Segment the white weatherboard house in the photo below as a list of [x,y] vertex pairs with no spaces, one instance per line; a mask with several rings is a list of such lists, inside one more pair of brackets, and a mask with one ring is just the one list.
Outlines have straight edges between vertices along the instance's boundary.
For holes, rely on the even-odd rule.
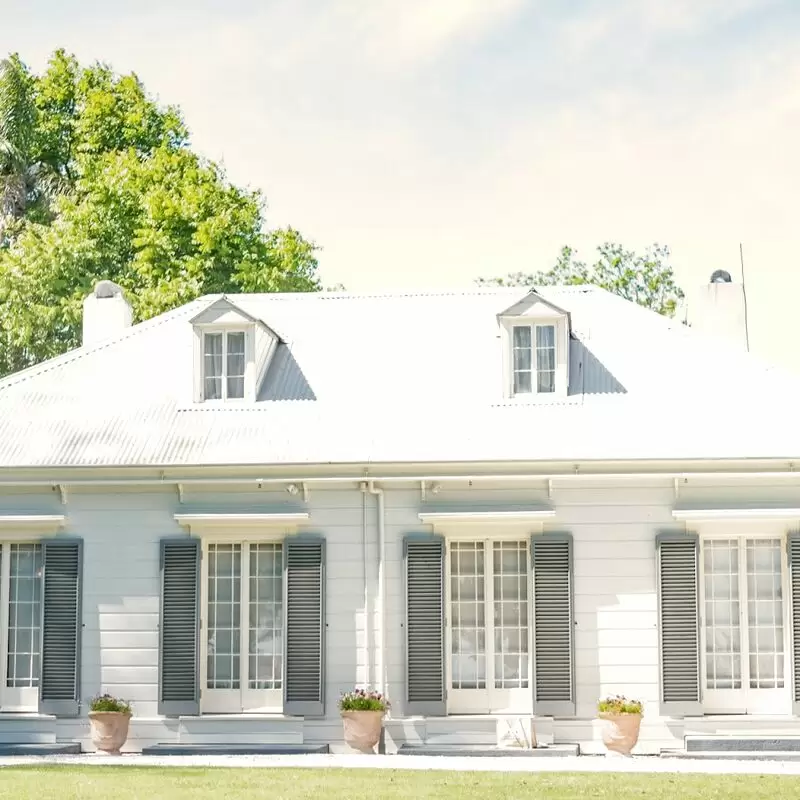
[[0,743],[89,743],[87,701],[100,690],[131,699],[135,713],[127,749],[214,744],[345,748],[336,704],[340,692],[362,684],[383,689],[393,701],[384,744],[390,753],[406,745],[479,744],[489,746],[532,719],[540,743],[579,744],[583,752],[602,752],[595,709],[598,697],[618,691],[645,701],[640,753],[680,747],[688,734],[778,735],[798,728],[800,690],[800,434],[796,423],[799,383],[731,347],[596,288],[501,289],[372,295],[312,294],[206,297],[133,327],[126,301],[114,284],[102,283],[86,301],[84,347],[0,381]]

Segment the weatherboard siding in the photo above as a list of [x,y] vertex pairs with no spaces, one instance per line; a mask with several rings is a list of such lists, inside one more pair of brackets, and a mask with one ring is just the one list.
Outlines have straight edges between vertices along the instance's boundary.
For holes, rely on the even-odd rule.
[[[676,499],[673,481],[643,478],[622,483],[609,480],[554,482],[551,498],[542,482],[444,484],[441,492],[422,501],[419,484],[385,484],[386,672],[394,717],[403,717],[405,689],[402,554],[404,534],[431,529],[418,520],[420,510],[435,507],[500,509],[519,504],[553,506],[557,517],[545,523],[545,530],[570,531],[574,538],[574,580],[576,719],[554,721],[555,741],[580,741],[585,752],[600,751],[599,729],[594,721],[597,697],[619,691],[644,700],[646,713],[640,748],[642,753],[677,744],[683,734],[683,724],[660,717],[656,587],[655,536],[662,529],[679,527],[671,518]],[[83,537],[85,547],[81,678],[83,703],[97,691],[110,691],[133,701],[135,712],[128,749],[179,738],[179,721],[158,717],[159,540],[166,535],[186,535],[173,519],[174,513],[205,510],[224,511],[285,510],[304,508],[302,493],[293,497],[282,488],[186,491],[182,505],[174,487],[128,489],[70,489],[65,506],[53,490],[0,490],[0,513],[65,513],[67,518],[66,534]],[[377,606],[377,499],[354,484],[322,487],[311,483],[308,508],[312,518],[301,530],[325,535],[327,546],[326,577],[325,720],[305,720],[304,741],[341,743],[341,725],[335,705],[340,692],[357,684],[378,682],[377,647],[380,619]],[[790,480],[694,480],[679,486],[677,504],[696,507],[777,505],[800,507],[800,484]],[[56,721],[60,740],[79,739],[89,748],[88,721],[84,719]],[[366,502],[369,615],[365,614],[362,524]],[[372,649],[367,652],[368,626]]]

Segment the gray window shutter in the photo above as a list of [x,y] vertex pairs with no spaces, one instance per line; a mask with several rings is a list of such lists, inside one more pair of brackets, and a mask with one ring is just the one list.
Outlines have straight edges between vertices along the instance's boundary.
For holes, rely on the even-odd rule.
[[539,715],[575,716],[573,590],[573,543],[571,534],[563,532],[551,532],[531,536],[532,591],[533,597],[534,713]]
[[284,713],[288,715],[324,717],[324,679],[325,615],[324,601],[325,591],[325,542],[320,536],[298,535],[286,539],[284,547],[284,588],[286,612],[284,704]]
[[39,712],[64,717],[75,717],[79,715],[82,611],[82,541],[78,539],[57,538],[43,542],[44,564],[42,618],[42,646]]
[[406,612],[405,625],[406,657],[406,683],[407,691],[405,714],[410,715],[442,716],[446,714],[446,700],[444,646],[445,642],[444,587],[444,541],[441,536],[422,533],[405,536],[404,544]]
[[167,538],[161,540],[161,595],[160,616],[159,693],[158,712],[164,716],[199,715],[199,606],[200,584],[200,541],[188,538]]
[[796,716],[800,715],[800,532],[789,532],[787,541],[790,584],[791,634],[792,672],[793,686],[792,690],[793,708],[793,714]]
[[696,534],[679,531],[666,531],[656,536],[661,680],[660,706],[662,715],[673,716],[696,715],[702,714],[700,678],[699,623],[699,583],[698,538]]

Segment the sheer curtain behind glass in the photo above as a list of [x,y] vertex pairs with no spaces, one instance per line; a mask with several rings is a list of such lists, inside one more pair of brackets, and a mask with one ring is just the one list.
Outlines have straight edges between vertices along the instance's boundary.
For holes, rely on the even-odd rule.
[[245,332],[229,332],[227,336],[227,360],[226,381],[227,397],[231,399],[240,399],[244,397],[245,355]]
[[10,544],[8,627],[8,645],[7,686],[17,688],[35,687],[39,685],[41,646],[42,588],[42,575],[43,557],[41,544]]
[[204,334],[204,397],[208,400],[222,399],[223,354],[223,333]]

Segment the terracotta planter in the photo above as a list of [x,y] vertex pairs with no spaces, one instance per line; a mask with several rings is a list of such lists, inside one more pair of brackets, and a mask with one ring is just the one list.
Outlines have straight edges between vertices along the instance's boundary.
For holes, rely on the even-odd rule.
[[602,734],[604,744],[608,751],[629,757],[638,740],[642,716],[641,714],[624,714],[600,713],[598,717],[604,721]]
[[100,751],[110,754],[119,754],[121,748],[125,743],[128,737],[130,716],[119,712],[97,711],[89,713],[91,738],[93,745]]
[[384,711],[341,711],[343,722],[345,742],[351,747],[364,753],[373,753],[375,745],[379,742],[383,724]]

